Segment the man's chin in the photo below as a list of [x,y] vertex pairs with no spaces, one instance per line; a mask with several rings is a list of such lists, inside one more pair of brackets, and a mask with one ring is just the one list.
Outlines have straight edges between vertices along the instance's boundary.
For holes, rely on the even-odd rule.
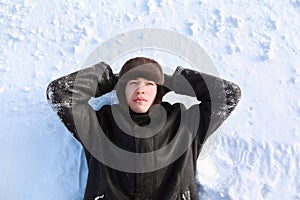
[[136,113],[145,113],[150,109],[148,107],[144,106],[134,106],[136,107],[132,107],[131,110]]

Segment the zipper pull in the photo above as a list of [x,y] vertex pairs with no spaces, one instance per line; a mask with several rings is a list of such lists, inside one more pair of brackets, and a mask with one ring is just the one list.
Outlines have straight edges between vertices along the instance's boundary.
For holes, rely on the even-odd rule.
[[97,200],[104,199],[105,195],[103,194],[101,195],[100,195],[94,198],[96,199],[93,200]]

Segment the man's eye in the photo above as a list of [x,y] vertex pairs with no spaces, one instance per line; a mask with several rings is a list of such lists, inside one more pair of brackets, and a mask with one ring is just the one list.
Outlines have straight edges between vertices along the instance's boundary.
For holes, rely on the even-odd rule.
[[151,85],[152,86],[156,84],[152,82],[148,82],[147,85]]
[[132,81],[128,84],[134,85],[138,83],[136,81]]

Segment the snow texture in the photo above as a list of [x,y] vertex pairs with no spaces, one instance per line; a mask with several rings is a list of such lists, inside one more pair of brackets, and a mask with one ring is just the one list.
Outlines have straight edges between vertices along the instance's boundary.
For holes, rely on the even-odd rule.
[[[104,41],[124,32],[141,28],[161,28],[178,32],[198,43],[212,59],[222,78],[235,82],[242,88],[242,98],[236,109],[222,127],[221,134],[217,139],[214,147],[206,157],[198,162],[199,197],[205,200],[263,200],[300,200],[300,97],[300,62],[299,58],[300,46],[300,0],[294,0],[244,0],[212,1],[204,0],[178,1],[161,0],[119,1],[58,1],[0,0],[0,108],[1,112],[0,121],[1,132],[0,137],[1,158],[0,165],[0,199],[10,200],[23,199],[33,200],[42,199],[57,200],[82,199],[86,180],[86,162],[80,145],[68,132],[46,101],[45,90],[50,81],[79,69],[87,56]],[[164,58],[155,53],[152,57],[165,64],[177,64],[174,60]],[[120,68],[114,66],[115,72]]]

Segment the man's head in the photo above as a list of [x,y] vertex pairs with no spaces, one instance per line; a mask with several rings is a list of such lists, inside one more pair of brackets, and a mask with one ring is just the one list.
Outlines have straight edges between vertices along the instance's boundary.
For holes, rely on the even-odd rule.
[[132,111],[138,113],[143,113],[147,112],[152,105],[161,103],[163,95],[163,89],[164,75],[161,66],[154,60],[149,58],[141,57],[137,57],[126,61],[119,73],[119,80],[117,86],[117,95],[119,99],[120,104],[129,106]]

